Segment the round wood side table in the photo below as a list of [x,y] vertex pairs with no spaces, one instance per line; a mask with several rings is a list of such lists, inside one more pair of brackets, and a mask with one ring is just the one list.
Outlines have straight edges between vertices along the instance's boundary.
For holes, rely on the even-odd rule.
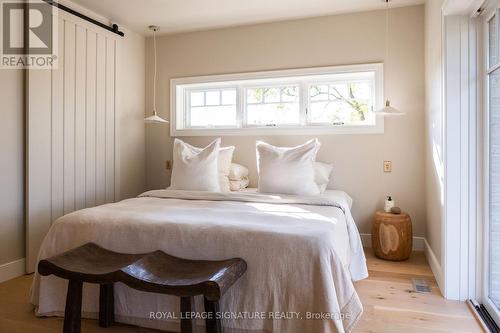
[[408,259],[412,251],[412,224],[410,216],[406,213],[396,214],[388,213],[377,210],[372,228],[372,247],[376,256],[382,259],[395,261],[399,261]]

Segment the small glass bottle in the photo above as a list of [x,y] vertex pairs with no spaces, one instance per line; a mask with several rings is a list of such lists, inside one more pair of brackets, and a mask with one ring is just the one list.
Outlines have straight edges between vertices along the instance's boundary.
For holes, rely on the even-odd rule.
[[387,196],[386,200],[385,201],[385,205],[384,210],[386,213],[390,213],[392,208],[395,206],[394,201],[391,196]]

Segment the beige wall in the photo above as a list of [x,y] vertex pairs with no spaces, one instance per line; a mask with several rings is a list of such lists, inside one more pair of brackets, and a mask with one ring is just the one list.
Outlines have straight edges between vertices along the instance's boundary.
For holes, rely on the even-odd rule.
[[146,166],[145,141],[144,111],[145,99],[145,38],[124,28],[125,36],[117,51],[117,86],[118,92],[116,101],[117,105],[117,125],[120,129],[120,135],[117,141],[121,161],[119,172],[120,181],[119,198],[123,199],[136,196],[144,191],[146,182],[145,170]]
[[442,77],[443,64],[442,61],[442,25],[441,12],[442,0],[434,0],[432,1],[427,1],[425,7],[425,50],[426,96],[426,116],[425,120],[426,126],[426,142],[425,159],[426,175],[425,179],[426,189],[426,198],[427,212],[426,216],[427,226],[427,240],[439,263],[441,263],[441,231],[443,216],[444,177],[443,158],[443,100]]
[[23,148],[24,142],[23,128],[24,100],[23,94],[24,80],[23,70],[10,70],[0,69],[0,99],[1,103],[0,110],[0,192],[0,265],[20,259],[24,257],[25,242],[24,223],[24,152]]
[[[391,9],[390,57],[386,69],[388,86],[393,104],[406,112],[408,116],[386,119],[384,135],[344,135],[318,136],[323,145],[318,160],[335,163],[333,187],[347,191],[354,199],[353,213],[361,232],[370,232],[372,215],[376,209],[381,209],[386,194],[393,195],[398,205],[410,213],[414,222],[414,235],[425,236],[425,215],[424,110],[424,6]],[[372,11],[359,13],[272,23],[162,36],[158,41],[159,76],[158,80],[159,112],[164,118],[169,118],[169,79],[178,77],[294,68],[379,62],[384,61],[385,49],[385,11]],[[169,135],[168,125],[150,125],[146,129],[147,185],[149,189],[166,187],[169,183],[169,173],[164,169],[165,161],[171,159],[172,139]],[[235,161],[248,166],[252,169],[251,177],[254,185],[256,181],[255,164],[255,140],[262,139],[277,145],[295,145],[306,141],[311,136],[223,137],[223,143],[236,145]],[[148,38],[147,47],[147,96],[146,111],[151,110],[152,66],[152,42]],[[184,138],[194,145],[204,145],[214,138],[203,137]],[[393,160],[393,173],[382,173],[382,160]]]

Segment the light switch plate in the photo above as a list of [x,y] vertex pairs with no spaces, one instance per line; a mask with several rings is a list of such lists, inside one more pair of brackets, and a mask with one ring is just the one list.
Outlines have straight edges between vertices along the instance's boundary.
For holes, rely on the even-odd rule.
[[383,164],[383,171],[386,172],[392,172],[392,161],[384,161]]

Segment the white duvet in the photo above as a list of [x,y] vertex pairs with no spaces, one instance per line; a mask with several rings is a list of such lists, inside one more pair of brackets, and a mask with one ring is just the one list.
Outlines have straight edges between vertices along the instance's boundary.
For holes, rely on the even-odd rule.
[[[221,299],[221,311],[224,316],[223,325],[227,332],[283,332],[292,333],[315,332],[349,332],[362,314],[362,306],[352,283],[368,275],[359,235],[350,212],[350,198],[342,191],[328,191],[323,195],[311,197],[260,194],[255,192],[219,193],[184,191],[159,190],[147,192],[137,198],[78,211],[58,219],[51,228],[42,245],[38,259],[44,259],[88,242],[93,242],[113,251],[128,253],[141,253],[159,250],[182,258],[215,260],[236,257],[244,258],[248,266],[247,272]],[[117,321],[170,331],[179,331],[179,322],[170,315],[179,311],[179,300],[175,297],[135,291],[121,284],[115,284],[115,312]],[[32,303],[37,305],[37,316],[63,315],[66,292],[66,281],[52,276],[42,277],[36,274],[32,290]],[[85,317],[96,318],[98,310],[98,286],[85,284],[83,309]],[[203,310],[201,297],[197,297],[197,311]]]

